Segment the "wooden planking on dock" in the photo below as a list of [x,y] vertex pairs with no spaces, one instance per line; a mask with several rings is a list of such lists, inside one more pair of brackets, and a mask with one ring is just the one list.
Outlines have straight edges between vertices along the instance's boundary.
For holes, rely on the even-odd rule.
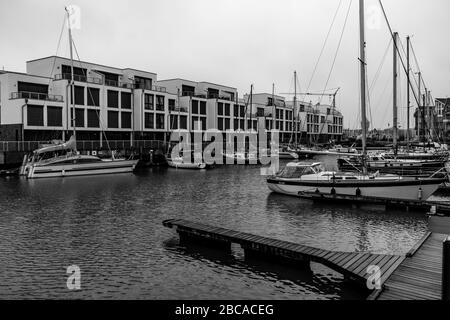
[[442,268],[443,240],[448,236],[442,234],[434,233],[427,233],[421,241],[408,253],[406,258],[384,283],[382,290],[375,295],[368,298],[380,300],[441,300]]
[[163,225],[170,228],[175,228],[180,235],[185,235],[196,238],[212,241],[240,244],[245,250],[250,250],[274,256],[297,260],[320,263],[342,274],[348,278],[365,286],[370,275],[367,273],[369,266],[379,266],[381,274],[381,285],[403,261],[406,257],[393,255],[375,254],[359,252],[347,252],[333,251],[301,245],[296,243],[274,239],[218,227],[211,226],[200,223],[179,219],[164,220]]

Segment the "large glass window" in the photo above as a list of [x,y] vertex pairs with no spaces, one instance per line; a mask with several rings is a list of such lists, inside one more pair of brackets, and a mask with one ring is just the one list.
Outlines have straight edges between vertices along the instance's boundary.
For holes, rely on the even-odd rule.
[[178,116],[176,115],[170,115],[170,128],[171,130],[176,129],[178,129]]
[[154,115],[151,113],[145,113],[144,122],[145,128],[150,129],[154,129]]
[[52,126],[57,127],[62,126],[62,108],[60,107],[47,106],[47,126]]
[[27,124],[30,126],[43,126],[44,124],[43,106],[31,105],[27,105]]
[[174,99],[168,99],[168,103],[169,111],[173,111],[175,110],[175,106],[176,104]]
[[100,90],[96,88],[92,88],[88,87],[87,90],[87,105],[90,106],[100,106],[99,98],[100,94]]
[[119,107],[118,96],[118,91],[108,90],[107,93],[107,106],[110,108],[117,108]]
[[[85,112],[84,114],[85,109],[77,108],[75,108],[75,118],[73,119],[72,120],[72,126],[74,120],[76,127],[81,128],[85,126],[85,118],[84,120]],[[73,118],[73,108],[71,108],[72,118]]]
[[198,114],[199,112],[199,103],[198,105],[199,101],[197,100],[192,100],[192,114]]
[[119,128],[119,112],[115,111],[108,111],[108,128]]
[[125,129],[130,129],[131,127],[131,112],[122,112],[121,115],[121,127]]
[[[74,90],[75,102],[76,105],[84,105],[84,87],[80,86],[74,86]],[[73,104],[73,98],[72,98],[71,99],[71,104]],[[70,92],[72,92],[71,87],[69,87]],[[72,96],[71,94],[71,98]]]
[[131,93],[127,92],[121,92],[121,108],[127,109],[131,109]]
[[156,96],[156,110],[160,111],[164,111],[165,109],[165,97],[163,96]]
[[163,114],[156,114],[156,129],[164,129],[165,127],[164,121],[165,119],[165,115]]
[[225,118],[225,130],[231,129],[230,124],[230,120],[229,118]]
[[218,115],[222,116],[223,114],[224,116],[224,112],[223,103],[219,102],[218,105]]
[[188,125],[187,127],[187,116],[180,116],[180,129],[187,129]]
[[144,97],[144,108],[147,110],[153,110],[154,108],[154,96],[150,94],[145,94]]
[[224,104],[224,112],[225,116],[230,116],[230,104]]
[[101,111],[95,110],[87,110],[87,126],[90,128],[98,128],[99,126],[99,112]]
[[206,115],[206,101],[200,101],[200,114],[205,115]]

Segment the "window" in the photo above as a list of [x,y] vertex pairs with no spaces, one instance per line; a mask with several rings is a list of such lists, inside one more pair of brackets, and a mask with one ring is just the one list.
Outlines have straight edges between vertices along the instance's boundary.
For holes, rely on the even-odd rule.
[[206,118],[202,117],[204,118],[201,118],[201,123],[203,132],[204,131],[206,131]]
[[163,114],[156,114],[156,129],[164,129],[165,127],[164,121],[165,119],[165,115]]
[[171,130],[176,129],[178,129],[178,116],[174,115],[170,115],[170,128]]
[[200,119],[199,117],[192,117],[192,129],[195,130],[200,130],[201,126]]
[[47,94],[48,92],[48,85],[39,84],[24,82],[20,82],[19,80],[18,85],[18,92],[27,92],[38,93]]
[[225,130],[231,129],[230,124],[230,120],[229,118],[225,118]]
[[27,124],[30,126],[42,126],[44,125],[43,106],[31,105],[27,105]]
[[121,127],[125,129],[131,129],[131,112],[122,112],[121,115]]
[[164,111],[165,107],[165,97],[163,96],[156,96],[156,110],[160,111]]
[[[75,102],[76,105],[84,105],[84,87],[79,86],[75,86],[74,88]],[[73,105],[73,100],[71,97],[71,102]],[[70,92],[72,92],[71,89],[72,88],[69,88]],[[71,96],[72,98],[72,93]]]
[[144,108],[147,110],[153,110],[154,108],[154,96],[149,94],[145,94],[144,99]]
[[240,106],[240,117],[243,117],[241,118],[245,117],[245,106]]
[[239,107],[238,105],[234,105],[234,113],[233,111],[234,117],[239,117]]
[[[76,108],[75,109],[75,117],[73,120],[73,121],[74,122],[76,127],[81,128],[85,126],[84,121],[85,123],[84,114],[85,116],[84,110],[86,109]],[[73,116],[73,108],[71,110]],[[72,126],[73,124],[72,122]]]
[[224,116],[223,103],[219,102],[218,105],[218,115],[222,116],[223,114]]
[[200,114],[205,115],[206,115],[206,101],[200,101]]
[[168,106],[170,111],[174,111],[175,109],[175,100],[173,99],[168,99]]
[[180,129],[187,129],[187,116],[180,116]]
[[182,85],[182,96],[193,96],[195,92],[195,87],[186,85]]
[[136,89],[141,89],[152,90],[152,79],[135,76],[135,85]]
[[131,109],[131,93],[127,92],[121,92],[121,108],[127,109]]
[[87,126],[90,128],[98,128],[99,126],[99,112],[101,111],[93,110],[87,110]]
[[192,112],[193,114],[197,114],[199,113],[198,104],[198,100],[192,100]]
[[108,111],[108,128],[119,128],[118,117],[119,112],[115,111]]
[[87,105],[90,106],[100,106],[99,100],[100,90],[96,88],[92,88],[88,87],[87,90]]
[[234,129],[235,130],[239,129],[239,120],[238,119],[234,119],[233,123]]
[[60,107],[56,107],[48,106],[47,109],[47,126],[52,126],[57,127],[62,126],[62,108]]
[[145,113],[144,122],[144,124],[145,128],[149,129],[153,129],[154,127],[154,115],[151,113]]
[[230,116],[230,104],[226,104],[224,105],[225,111],[225,116]]
[[107,90],[107,106],[110,108],[117,108],[119,107],[118,98],[118,91]]

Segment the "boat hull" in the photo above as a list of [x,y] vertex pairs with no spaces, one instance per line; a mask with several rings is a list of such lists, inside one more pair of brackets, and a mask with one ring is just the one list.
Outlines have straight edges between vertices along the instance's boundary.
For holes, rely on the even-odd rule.
[[206,167],[207,167],[205,163],[183,163],[185,162],[170,161],[170,160],[166,163],[168,163],[169,167],[180,169],[184,169],[197,170],[206,169]]
[[132,172],[135,168],[138,160],[117,160],[113,161],[101,161],[97,163],[88,163],[84,164],[80,163],[72,164],[60,164],[40,166],[41,165],[30,165],[27,169],[27,178],[31,179],[40,178],[57,177],[80,176],[92,175],[111,174]]
[[354,196],[357,195],[390,199],[415,200],[426,200],[434,193],[445,180],[437,179],[395,181],[363,182],[365,181],[348,183],[330,182],[321,182],[319,183],[311,181],[300,182],[296,181],[285,181],[278,179],[268,179],[268,188],[274,192],[293,196],[297,196],[303,192],[317,192],[330,194],[334,191],[337,194]]

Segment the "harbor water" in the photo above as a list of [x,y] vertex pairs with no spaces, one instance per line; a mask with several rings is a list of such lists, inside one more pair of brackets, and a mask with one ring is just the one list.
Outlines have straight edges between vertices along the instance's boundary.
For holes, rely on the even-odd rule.
[[[258,166],[223,166],[207,171],[178,170],[170,168],[156,168],[131,174],[28,180],[16,177],[0,179],[0,298],[123,299],[364,299],[366,292],[345,281],[341,275],[321,265],[312,264],[310,271],[294,266],[284,266],[263,262],[245,260],[241,251],[233,247],[233,254],[207,249],[180,246],[176,232],[162,226],[162,221],[171,218],[181,218],[330,250],[355,251],[369,251],[374,253],[405,254],[427,231],[426,215],[417,212],[389,211],[377,206],[356,207],[346,204],[322,204],[270,193]],[[77,265],[81,271],[81,290],[67,290],[67,266]]]

